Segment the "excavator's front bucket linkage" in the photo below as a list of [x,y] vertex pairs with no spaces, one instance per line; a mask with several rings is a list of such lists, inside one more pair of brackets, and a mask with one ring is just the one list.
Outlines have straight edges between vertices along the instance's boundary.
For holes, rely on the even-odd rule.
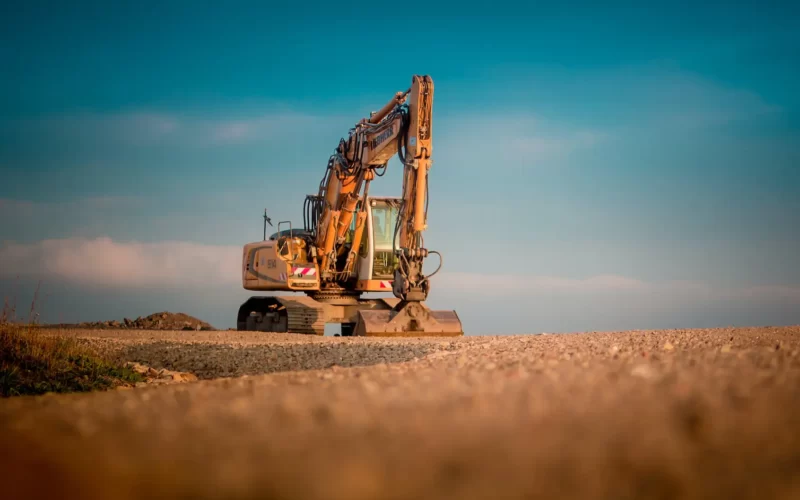
[[392,310],[363,310],[358,312],[358,318],[355,328],[354,334],[358,336],[397,337],[418,337],[463,336],[463,331],[461,323],[455,311],[434,311],[430,309],[422,302],[404,302],[400,301]]

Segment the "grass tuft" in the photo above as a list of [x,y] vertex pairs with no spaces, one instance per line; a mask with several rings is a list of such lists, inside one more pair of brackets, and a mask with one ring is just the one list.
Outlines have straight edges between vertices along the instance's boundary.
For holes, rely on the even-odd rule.
[[42,394],[50,392],[62,393],[67,392],[83,392],[108,389],[121,385],[130,385],[144,380],[141,375],[128,368],[100,356],[74,339],[44,334],[34,325],[22,325],[0,322],[0,396],[4,397]]

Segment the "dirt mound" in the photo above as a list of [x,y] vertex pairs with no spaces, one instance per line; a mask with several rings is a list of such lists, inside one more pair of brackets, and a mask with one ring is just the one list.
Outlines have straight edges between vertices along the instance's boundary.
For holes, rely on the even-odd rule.
[[126,317],[121,321],[114,320],[95,322],[86,322],[75,325],[54,325],[52,326],[98,329],[116,328],[131,329],[162,330],[193,330],[197,331],[202,330],[216,330],[213,326],[208,323],[183,313],[173,313],[166,311],[155,313],[143,318],[138,316],[134,321]]

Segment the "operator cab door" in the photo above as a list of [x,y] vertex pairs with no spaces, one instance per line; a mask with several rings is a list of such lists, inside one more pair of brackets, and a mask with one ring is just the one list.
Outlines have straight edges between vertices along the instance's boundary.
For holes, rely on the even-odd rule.
[[[396,258],[394,257],[392,240],[394,235],[401,200],[395,198],[375,199],[370,198],[367,204],[367,220],[366,235],[359,251],[358,280],[392,280],[394,276],[394,270],[396,266]],[[399,247],[399,241],[394,245]]]

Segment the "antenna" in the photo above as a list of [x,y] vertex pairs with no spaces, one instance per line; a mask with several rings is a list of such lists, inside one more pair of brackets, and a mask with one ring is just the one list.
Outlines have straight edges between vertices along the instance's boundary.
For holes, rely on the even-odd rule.
[[266,228],[268,222],[271,227],[273,226],[273,225],[270,218],[267,215],[267,210],[265,207],[263,217],[264,221],[263,232],[263,240],[266,241]]

